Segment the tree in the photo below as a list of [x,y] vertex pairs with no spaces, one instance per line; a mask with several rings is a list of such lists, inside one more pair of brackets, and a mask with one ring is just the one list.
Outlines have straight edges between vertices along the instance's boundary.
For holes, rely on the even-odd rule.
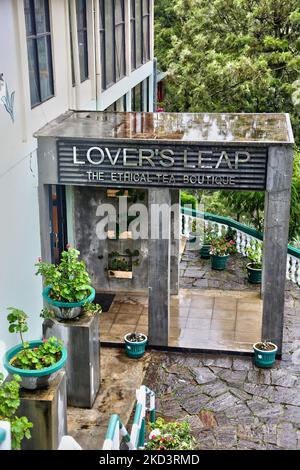
[[[169,71],[164,106],[168,111],[191,112],[290,112],[296,141],[300,144],[300,0],[156,0],[156,54],[159,66]],[[259,230],[262,225],[264,198],[263,193],[240,193],[222,192],[221,197],[236,215],[246,215]],[[294,175],[293,180],[290,236],[294,236],[297,232],[296,209],[300,208],[300,185]],[[295,173],[300,178],[298,154]]]

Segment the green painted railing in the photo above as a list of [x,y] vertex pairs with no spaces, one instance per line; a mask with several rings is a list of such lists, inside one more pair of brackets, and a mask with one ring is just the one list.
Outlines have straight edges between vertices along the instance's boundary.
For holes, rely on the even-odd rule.
[[[202,212],[191,208],[181,207],[182,219],[182,234],[189,238],[193,219],[199,219],[210,222],[213,226],[216,225],[217,229],[217,233],[221,234],[226,227],[235,230],[237,234],[236,240],[236,244],[238,252],[245,256],[247,252],[247,248],[250,247],[261,250],[263,242],[263,234],[255,229],[234,220],[230,218],[217,215],[207,212]],[[287,279],[299,285],[300,285],[300,250],[288,244],[287,249],[287,260],[286,275]]]
[[[135,410],[131,432],[130,435],[117,414],[113,414],[110,419],[103,447],[102,450],[116,450],[120,448],[120,442],[123,437],[129,450],[137,450],[145,447],[146,421],[146,415],[148,410],[150,422],[155,422],[155,393],[147,387],[143,385],[138,389],[136,391],[136,399]],[[147,398],[149,400],[149,404],[147,407]]]
[[[228,217],[216,215],[208,212],[203,212],[192,209],[182,207],[181,210],[182,214],[188,215],[194,218],[198,218],[210,221],[233,228],[251,236],[258,240],[263,241],[263,234],[255,229],[232,219]],[[290,245],[288,245],[287,249],[288,253],[296,258],[300,258],[300,250]]]

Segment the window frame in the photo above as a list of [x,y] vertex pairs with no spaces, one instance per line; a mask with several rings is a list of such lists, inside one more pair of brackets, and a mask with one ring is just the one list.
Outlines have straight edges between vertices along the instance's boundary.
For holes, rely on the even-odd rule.
[[[49,100],[55,96],[53,61],[52,40],[51,24],[50,5],[49,0],[44,0],[44,5],[45,27],[46,31],[42,32],[37,32],[37,26],[35,6],[35,0],[27,0],[29,7],[29,14],[32,27],[32,32],[28,33],[27,29],[25,3],[24,4],[25,27],[27,51],[28,63],[28,70],[29,78],[30,80],[29,64],[30,66],[29,55],[29,42],[32,42],[33,46],[33,52],[34,56],[33,65],[34,75],[37,88],[37,92],[38,102],[32,103],[31,88],[30,91],[30,95],[31,109],[33,109]],[[38,40],[45,37],[46,39],[46,46],[49,54],[47,64],[47,70],[49,77],[49,86],[51,93],[46,98],[42,99],[41,84],[41,76],[40,63],[38,49]]]

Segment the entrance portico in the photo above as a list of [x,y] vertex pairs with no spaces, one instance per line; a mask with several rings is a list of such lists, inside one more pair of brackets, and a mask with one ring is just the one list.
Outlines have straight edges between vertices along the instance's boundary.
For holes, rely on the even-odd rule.
[[[47,125],[37,133],[38,142],[39,190],[42,254],[43,260],[51,260],[51,244],[49,190],[50,185],[65,186],[67,195],[68,240],[80,250],[97,289],[118,292],[126,290],[132,292],[144,290],[149,295],[149,345],[163,347],[168,345],[170,322],[170,293],[178,291],[179,246],[180,229],[179,214],[171,214],[171,204],[179,199],[179,188],[265,191],[265,217],[262,296],[263,304],[262,337],[275,342],[281,351],[283,323],[284,294],[293,154],[293,138],[289,118],[286,114],[199,114],[155,113],[102,113],[92,112],[70,112]],[[103,240],[96,237],[96,226],[100,219],[97,209],[108,202],[107,188],[121,190],[128,188],[144,194],[145,205],[149,210],[148,227],[158,224],[158,233],[167,232],[169,236],[136,240]],[[134,270],[132,279],[110,279],[105,270],[108,254],[115,251],[138,249],[140,262]],[[156,205],[163,205],[170,208],[163,216],[154,220],[151,208]]]

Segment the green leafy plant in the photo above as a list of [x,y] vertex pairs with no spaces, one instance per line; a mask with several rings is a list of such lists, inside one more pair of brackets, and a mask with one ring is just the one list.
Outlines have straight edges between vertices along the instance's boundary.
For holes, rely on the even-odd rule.
[[18,418],[15,414],[20,405],[19,391],[20,387],[19,383],[21,379],[18,375],[14,375],[12,380],[4,382],[4,375],[0,373],[0,420],[9,421],[11,425],[12,447],[13,450],[20,450],[22,440],[25,438],[30,439],[31,435],[30,430],[34,425],[24,416]]
[[251,264],[251,267],[255,269],[262,269],[262,254],[261,250],[256,248],[257,247],[248,247],[246,251],[246,255],[248,259]]
[[83,305],[83,310],[85,314],[90,315],[94,315],[102,313],[102,308],[100,304],[90,303],[89,304],[88,302]]
[[24,311],[11,307],[8,308],[9,313],[7,317],[9,324],[9,331],[12,333],[19,333],[22,344],[22,350],[18,352],[14,358],[10,361],[13,366],[20,369],[31,370],[39,370],[51,366],[60,360],[62,353],[63,342],[55,337],[48,338],[48,340],[44,339],[42,344],[38,347],[30,349],[28,342],[24,342],[23,333],[28,331],[28,326],[26,320],[28,317]]
[[48,319],[55,318],[55,313],[54,311],[49,309],[46,307],[45,307],[41,310],[40,315],[40,317],[44,319]]
[[162,418],[158,418],[155,422],[149,424],[150,431],[149,440],[146,445],[146,450],[194,450],[195,441],[191,434],[190,427],[189,423],[185,422],[167,422]]
[[211,254],[215,256],[222,256],[231,255],[235,253],[236,253],[236,245],[234,240],[227,241],[225,237],[213,237],[211,240]]
[[85,262],[78,259],[80,252],[73,248],[69,247],[67,251],[63,251],[61,255],[61,262],[57,265],[40,261],[36,265],[38,269],[36,273],[43,276],[46,284],[52,286],[50,295],[54,300],[66,302],[79,302],[85,299],[90,294],[90,277],[86,270]]

